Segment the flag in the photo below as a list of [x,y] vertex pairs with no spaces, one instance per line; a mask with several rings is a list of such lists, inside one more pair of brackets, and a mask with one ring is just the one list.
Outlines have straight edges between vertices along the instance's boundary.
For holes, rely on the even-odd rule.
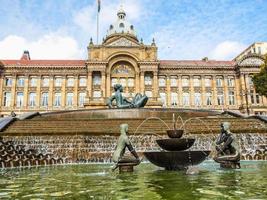
[[98,4],[98,12],[100,12],[101,8],[101,1],[99,0],[97,0]]

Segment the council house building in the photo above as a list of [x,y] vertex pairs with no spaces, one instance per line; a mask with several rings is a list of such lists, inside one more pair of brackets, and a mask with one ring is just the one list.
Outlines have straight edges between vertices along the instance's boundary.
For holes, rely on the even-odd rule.
[[233,110],[253,114],[267,114],[267,102],[266,98],[256,93],[251,77],[260,71],[260,66],[264,61],[263,57],[252,53],[244,56],[236,61],[217,61],[206,58],[199,60],[159,60],[157,56],[158,50],[157,45],[154,39],[148,44],[144,44],[142,40],[138,39],[135,29],[126,19],[126,14],[122,8],[117,13],[117,21],[108,28],[107,34],[101,44],[94,44],[91,38],[88,48],[88,60],[31,60],[29,51],[25,51],[19,60],[0,60],[0,112],[1,116],[9,115],[11,111],[18,113],[37,111],[42,112],[64,110],[106,108],[106,99],[113,94],[113,84],[120,83],[124,88],[124,95],[130,99],[137,93],[147,94],[149,100],[146,107],[179,108],[223,110]]

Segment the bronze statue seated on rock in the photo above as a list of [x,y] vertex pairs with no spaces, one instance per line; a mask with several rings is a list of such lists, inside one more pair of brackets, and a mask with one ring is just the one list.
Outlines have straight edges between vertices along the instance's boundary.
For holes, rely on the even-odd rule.
[[217,155],[214,157],[214,161],[220,163],[220,166],[223,168],[240,168],[240,154],[238,149],[239,149],[236,143],[236,141],[233,135],[230,131],[230,123],[226,122],[225,122],[221,124],[221,132],[216,141],[216,151]]
[[107,104],[109,108],[113,108],[112,103],[115,99],[116,101],[116,107],[119,108],[140,108],[145,106],[148,100],[148,98],[146,95],[142,95],[139,93],[136,94],[132,101],[130,101],[124,97],[122,96],[123,88],[121,84],[115,84],[114,87],[115,94],[110,97],[107,102]]

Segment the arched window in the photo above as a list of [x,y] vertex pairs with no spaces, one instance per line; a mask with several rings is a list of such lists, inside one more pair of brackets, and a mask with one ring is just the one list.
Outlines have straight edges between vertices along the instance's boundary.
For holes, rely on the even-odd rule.
[[120,28],[124,28],[124,23],[120,23],[119,26]]

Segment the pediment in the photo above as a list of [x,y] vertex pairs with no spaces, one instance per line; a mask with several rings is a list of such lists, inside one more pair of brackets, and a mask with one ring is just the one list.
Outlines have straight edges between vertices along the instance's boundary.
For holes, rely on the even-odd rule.
[[265,63],[264,62],[263,58],[262,58],[258,56],[253,56],[249,57],[246,57],[239,62],[238,65],[241,66],[260,66]]
[[120,47],[135,47],[139,46],[139,44],[124,37],[122,37],[116,40],[111,42],[112,43],[107,44],[107,46]]

